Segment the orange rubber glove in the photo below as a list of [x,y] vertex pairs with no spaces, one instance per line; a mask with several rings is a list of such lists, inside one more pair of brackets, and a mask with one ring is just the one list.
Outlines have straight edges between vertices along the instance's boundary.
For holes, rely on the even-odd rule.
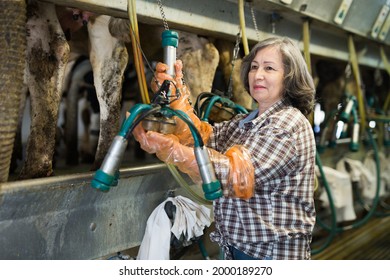
[[[175,75],[174,79],[168,74],[166,72],[168,65],[162,63],[158,63],[156,67],[156,71],[155,76],[160,84],[162,84],[164,80],[170,80],[174,82],[176,86],[176,88],[171,84],[171,96],[177,96],[176,89],[178,89],[180,94],[179,98],[171,103],[170,107],[175,110],[180,110],[187,114],[192,121],[199,132],[205,144],[208,140],[212,132],[212,128],[210,124],[206,122],[200,120],[195,113],[193,108],[189,102],[190,92],[186,85],[183,82],[183,65],[181,60],[177,60],[175,64]],[[193,145],[194,141],[189,128],[182,120],[176,117],[176,126],[175,130],[173,134],[177,136],[181,144],[188,145]],[[151,88],[155,93],[158,89],[157,84],[156,84],[154,79],[151,84]]]
[[[207,150],[215,169],[218,177],[222,184],[224,192],[224,196],[248,199],[254,195],[254,168],[250,159],[250,155],[246,148],[237,144],[227,151],[225,155],[209,148]],[[196,183],[201,183],[202,181],[193,148],[179,143],[179,139],[174,135],[170,134],[166,135],[151,131],[146,132],[140,124],[133,131],[135,138],[140,144],[142,149],[149,153],[155,153],[157,157],[165,163],[177,166],[180,171],[189,175],[192,180]]]
[[224,189],[225,196],[231,197],[231,196],[240,198],[244,199],[248,199],[254,195],[254,168],[251,160],[249,151],[244,147],[240,145],[235,145],[227,151],[223,157],[220,153],[211,155],[211,160],[216,163],[218,161],[228,158],[229,160],[229,167],[228,186],[232,185],[233,193],[231,192],[231,188]]
[[178,167],[179,170],[189,175],[192,180],[196,183],[201,183],[202,181],[194,153],[193,148],[180,144],[178,138],[172,134],[163,134],[152,131],[145,131],[143,127],[139,124],[134,128],[133,133],[135,139],[139,142],[142,149],[151,154],[155,154],[162,161],[168,164],[173,164]]

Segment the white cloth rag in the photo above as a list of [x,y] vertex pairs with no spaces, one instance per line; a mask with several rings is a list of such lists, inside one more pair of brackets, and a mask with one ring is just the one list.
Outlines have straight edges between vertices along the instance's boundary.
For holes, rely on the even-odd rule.
[[[175,197],[170,197],[156,207],[148,219],[143,239],[138,253],[137,260],[169,260],[170,240],[172,232],[178,240],[183,235],[187,241],[194,237],[198,237],[203,235],[203,231],[206,226],[210,226],[211,222],[211,210],[203,205],[200,205],[185,197],[181,196],[177,196]],[[164,208],[167,201],[171,201],[176,207],[173,226]]]
[[[377,166],[376,162],[374,158],[374,153],[370,150],[366,155],[363,163],[366,168],[371,172],[372,176],[372,183],[368,185],[365,185],[363,191],[362,195],[365,199],[369,201],[375,198],[377,190]],[[386,195],[389,191],[390,181],[390,163],[386,157],[383,153],[378,153],[380,169],[380,189],[379,196],[382,197]]]
[[[342,172],[326,166],[323,166],[323,170],[332,196],[333,202],[336,212],[336,218],[337,222],[348,221],[356,219],[356,214],[354,210],[353,203],[352,185],[349,174],[345,172]],[[325,190],[320,195],[319,199],[322,201],[325,207],[329,206],[329,199]],[[317,174],[320,172],[317,168]]]

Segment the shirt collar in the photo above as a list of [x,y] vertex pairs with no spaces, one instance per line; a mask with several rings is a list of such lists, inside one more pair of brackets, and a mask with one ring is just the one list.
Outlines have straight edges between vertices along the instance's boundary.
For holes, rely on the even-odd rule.
[[[284,99],[280,100],[274,104],[259,117],[261,118],[265,118],[277,111],[281,108],[291,105],[287,99],[283,98]],[[247,116],[239,122],[239,128],[243,128],[245,124],[246,124],[252,121],[258,117],[258,115],[259,109],[256,109],[253,111]]]
[[256,109],[253,111],[246,117],[239,122],[239,128],[243,128],[245,124],[250,122],[258,116],[258,114],[259,110],[257,109]]

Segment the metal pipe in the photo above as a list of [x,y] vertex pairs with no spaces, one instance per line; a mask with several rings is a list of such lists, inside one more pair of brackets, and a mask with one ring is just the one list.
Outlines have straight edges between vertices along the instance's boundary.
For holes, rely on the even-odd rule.
[[174,77],[175,73],[174,65],[176,61],[176,50],[178,46],[178,39],[179,41],[178,33],[174,31],[168,30],[164,30],[162,34],[162,44],[164,55],[164,63],[168,65],[168,67],[167,74],[172,75],[170,76]]

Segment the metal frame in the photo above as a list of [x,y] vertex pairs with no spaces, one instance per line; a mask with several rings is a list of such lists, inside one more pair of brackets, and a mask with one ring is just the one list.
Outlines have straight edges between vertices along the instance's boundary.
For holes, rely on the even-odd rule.
[[[163,163],[135,168],[124,169],[118,186],[105,193],[99,192],[89,186],[93,173],[12,182],[0,185],[0,259],[93,259],[136,246],[141,242],[147,219],[155,207],[165,199],[168,190],[176,188],[176,182]],[[328,11],[333,14],[337,1],[310,0],[295,0],[291,6],[282,5],[278,0],[253,0],[261,38],[273,35],[270,25],[270,16],[276,12],[282,18],[275,23],[275,34],[287,36],[302,41],[302,22],[309,17],[312,22],[310,49],[313,54],[348,61],[348,33],[356,34],[358,50],[365,50],[365,54],[359,59],[360,64],[375,67],[383,67],[379,55],[379,45],[389,46],[389,39],[383,42],[373,40],[367,33],[374,19],[365,18],[365,22],[369,23],[364,29],[361,24],[361,14],[357,12],[368,1],[356,0],[355,13],[351,13],[342,27],[330,22],[331,14],[324,14],[324,3],[330,7]],[[239,28],[237,0],[164,0],[165,12],[170,28],[193,32],[234,41]],[[73,7],[118,17],[127,18],[127,0],[43,0],[59,5]],[[136,0],[139,22],[162,25],[161,15],[155,0]],[[257,39],[250,12],[247,8],[245,12],[246,32],[249,40],[253,44]],[[374,17],[386,0],[369,1],[371,12],[365,11],[365,16]],[[302,5],[310,5],[302,12]]]
[[[349,12],[343,24],[339,26],[332,21],[340,2],[339,0],[294,0],[291,5],[283,5],[280,0],[252,0],[261,38],[276,35],[287,36],[302,42],[302,21],[308,18],[311,22],[311,36],[310,49],[311,53],[316,55],[344,61],[349,61],[348,42],[348,34],[354,34],[358,51],[365,53],[359,59],[359,63],[366,66],[383,68],[379,53],[379,46],[382,45],[386,47],[390,46],[390,35],[383,42],[370,37],[369,32],[381,8],[388,0],[374,0],[369,2],[370,9],[366,9],[368,2],[364,0],[354,0]],[[171,28],[219,38],[225,38],[234,41],[239,28],[238,0],[200,0],[196,1],[188,0],[164,0],[163,4],[166,17]],[[108,1],[104,0],[43,0],[55,4],[78,8],[122,18],[128,18],[127,9],[127,0]],[[161,15],[156,0],[136,0],[138,20],[144,23],[162,25]],[[246,31],[249,42],[253,43],[257,40],[257,36],[248,5],[245,5],[245,13]],[[271,33],[270,16],[277,13],[281,19],[275,24],[275,33]]]
[[140,244],[142,240],[148,217],[155,207],[167,198],[168,192],[176,189],[177,184],[165,164],[152,164],[145,166],[122,169],[118,187],[112,187],[108,193],[99,192],[90,186],[93,174],[88,173],[11,182],[0,185],[0,259],[95,259],[134,247]]

